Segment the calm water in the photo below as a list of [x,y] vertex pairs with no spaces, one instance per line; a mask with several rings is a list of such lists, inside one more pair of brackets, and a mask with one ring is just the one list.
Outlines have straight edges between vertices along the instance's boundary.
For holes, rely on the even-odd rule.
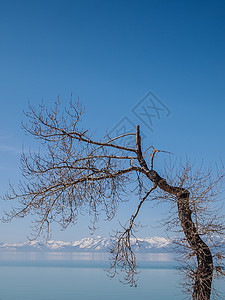
[[[110,280],[103,270],[108,264],[106,256],[99,254],[91,254],[51,253],[47,254],[39,253],[0,253],[0,300],[86,300],[117,300],[124,299],[135,300],[140,299],[145,300],[176,300],[184,298],[177,284],[180,279],[180,275],[176,269],[176,264],[171,255],[165,254],[153,254],[140,257],[141,274],[139,275],[138,288],[130,288],[129,286],[123,285],[116,279]],[[220,282],[219,284],[222,289],[224,283]],[[219,299],[225,299],[224,297]]]

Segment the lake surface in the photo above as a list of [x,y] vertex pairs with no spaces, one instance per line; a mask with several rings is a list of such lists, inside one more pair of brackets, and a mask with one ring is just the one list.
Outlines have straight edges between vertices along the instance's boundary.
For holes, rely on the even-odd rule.
[[[182,300],[185,296],[177,285],[181,278],[177,268],[177,264],[174,260],[173,256],[169,254],[147,254],[139,257],[140,263],[140,272],[137,288],[132,288],[119,282],[118,278],[110,279],[103,269],[108,267],[107,255],[102,254],[84,253],[80,254],[74,253],[0,253],[0,300],[116,300],[124,299],[135,300],[139,299],[146,300]],[[218,288],[224,292],[224,282],[218,282]],[[223,296],[219,299],[225,299]]]

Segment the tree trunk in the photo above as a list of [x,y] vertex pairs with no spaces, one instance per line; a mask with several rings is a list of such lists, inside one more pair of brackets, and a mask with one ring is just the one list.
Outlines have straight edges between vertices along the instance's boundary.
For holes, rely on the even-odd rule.
[[[191,211],[190,207],[189,198],[190,193],[185,189],[178,187],[174,187],[169,185],[166,180],[160,177],[157,172],[152,169],[150,171],[143,157],[141,149],[141,145],[140,130],[138,125],[137,129],[136,144],[137,146],[136,151],[138,159],[143,171],[150,180],[156,185],[164,191],[176,196],[177,200],[178,212],[179,218],[183,231],[188,242],[196,257],[198,266],[195,275],[195,281],[192,294],[193,300],[210,300],[212,280],[213,276],[213,260],[211,252],[209,248],[205,243],[200,237],[198,233],[195,225],[191,217]],[[153,168],[153,163],[151,167]]]
[[187,240],[189,244],[194,252],[196,256],[198,265],[195,276],[195,283],[193,289],[193,300],[209,300],[211,293],[211,288],[213,273],[213,261],[211,252],[209,248],[203,241],[200,237],[192,220],[191,215],[191,211],[189,205],[189,192],[184,192],[176,198],[178,198],[177,205],[180,222]]
[[213,260],[211,252],[209,248],[205,243],[200,237],[195,226],[194,222],[192,221],[189,200],[189,192],[182,188],[169,186],[164,178],[163,180],[157,173],[154,176],[158,175],[158,186],[163,190],[177,197],[177,202],[179,219],[184,233],[187,240],[191,248],[195,254],[197,261],[197,269],[195,275],[195,281],[192,294],[193,300],[210,300],[212,280],[213,276]]

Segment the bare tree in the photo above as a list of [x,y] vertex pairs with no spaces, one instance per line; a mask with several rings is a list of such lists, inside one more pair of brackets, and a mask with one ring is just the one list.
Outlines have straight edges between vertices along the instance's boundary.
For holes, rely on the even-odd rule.
[[[118,269],[125,271],[125,279],[131,286],[135,285],[136,263],[136,258],[132,248],[131,238],[135,236],[135,221],[145,200],[150,199],[157,201],[169,201],[172,207],[176,207],[175,217],[167,222],[168,226],[179,224],[184,235],[183,244],[187,248],[186,261],[193,258],[193,262],[187,265],[186,273],[191,281],[190,290],[194,300],[210,300],[213,276],[217,274],[224,275],[222,266],[213,262],[217,260],[221,260],[223,256],[219,251],[212,251],[207,243],[210,239],[212,246],[216,246],[216,242],[212,240],[215,235],[224,235],[224,229],[223,224],[218,217],[212,216],[209,210],[209,203],[214,201],[218,194],[214,191],[216,186],[221,182],[222,174],[213,179],[210,175],[202,175],[201,170],[192,176],[190,165],[185,166],[176,183],[171,174],[165,179],[156,172],[153,166],[156,155],[163,151],[157,150],[151,146],[143,154],[141,146],[141,138],[139,125],[134,133],[128,133],[111,139],[95,140],[89,131],[80,128],[82,110],[80,105],[71,102],[69,110],[61,110],[59,100],[53,109],[48,109],[42,104],[37,111],[32,105],[25,114],[29,122],[23,125],[25,132],[40,141],[43,147],[43,152],[23,154],[21,159],[24,181],[20,183],[17,191],[11,184],[9,193],[4,197],[9,200],[18,199],[21,208],[15,208],[6,213],[5,221],[10,221],[14,218],[22,218],[28,215],[35,215],[33,238],[37,238],[44,232],[49,233],[49,225],[53,222],[57,222],[64,228],[75,222],[79,213],[85,209],[92,217],[94,226],[100,212],[104,211],[109,221],[114,217],[119,204],[130,192],[130,186],[135,184],[139,191],[140,201],[136,210],[129,220],[128,225],[123,227],[121,231],[115,233],[112,250],[111,275],[115,275]],[[124,145],[122,139],[129,136],[134,139],[133,145]]]

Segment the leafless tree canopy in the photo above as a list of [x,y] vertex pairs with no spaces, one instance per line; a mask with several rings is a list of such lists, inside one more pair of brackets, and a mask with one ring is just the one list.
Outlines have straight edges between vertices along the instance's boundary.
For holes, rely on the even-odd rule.
[[81,116],[81,109],[79,104],[71,104],[70,109],[63,112],[60,111],[59,102],[57,102],[54,109],[47,110],[42,104],[37,112],[31,105],[26,113],[28,120],[28,124],[23,125],[26,132],[42,143],[43,147],[42,152],[37,153],[23,154],[21,159],[22,167],[22,171],[25,181],[20,183],[18,193],[11,185],[11,190],[7,197],[9,199],[18,198],[21,205],[20,209],[12,210],[8,217],[23,217],[29,214],[33,214],[37,216],[35,229],[37,229],[34,238],[40,235],[44,229],[49,229],[49,224],[55,221],[60,223],[65,229],[71,222],[75,222],[78,214],[82,209],[87,210],[96,219],[99,209],[104,210],[108,219],[113,218],[119,202],[122,198],[126,185],[131,179],[130,173],[137,171],[134,161],[137,160],[134,149],[116,145],[113,140],[104,142],[92,140],[91,135],[88,130],[82,130],[79,125]]
[[[48,109],[42,104],[37,111],[32,105],[25,114],[29,123],[23,125],[26,132],[42,143],[42,151],[22,155],[21,161],[24,180],[16,190],[11,184],[9,193],[4,197],[9,200],[18,199],[20,206],[6,213],[4,221],[9,221],[13,218],[22,218],[28,215],[35,215],[33,238],[37,238],[44,232],[49,233],[49,225],[53,222],[57,222],[64,228],[76,221],[78,214],[84,210],[88,212],[92,218],[94,226],[100,212],[104,211],[108,220],[113,218],[118,207],[119,202],[124,200],[130,192],[130,183],[135,184],[139,190],[140,201],[136,210],[126,225],[119,231],[115,233],[111,252],[112,256],[110,273],[112,277],[119,271],[125,271],[124,281],[135,287],[136,258],[132,248],[131,237],[135,237],[135,221],[146,199],[152,199],[152,201],[168,201],[171,205],[171,215],[166,222],[167,228],[177,227],[183,232],[183,240],[178,242],[187,250],[184,254],[186,265],[186,274],[189,281],[188,288],[195,300],[210,300],[213,276],[224,274],[222,265],[223,253],[219,251],[219,242],[224,235],[224,229],[223,220],[218,217],[218,212],[212,211],[210,204],[214,205],[220,191],[220,184],[223,177],[222,173],[214,177],[211,172],[202,174],[202,168],[194,172],[194,168],[188,164],[180,168],[181,172],[176,172],[176,177],[172,176],[172,170],[162,178],[155,170],[153,165],[157,154],[164,151],[157,150],[152,146],[142,153],[140,130],[138,125],[136,132],[101,140],[94,139],[90,131],[82,128],[80,124],[82,112],[80,104],[71,102],[69,110],[63,110],[58,100],[53,109]],[[123,143],[123,137],[130,137],[134,144],[128,145]]]

